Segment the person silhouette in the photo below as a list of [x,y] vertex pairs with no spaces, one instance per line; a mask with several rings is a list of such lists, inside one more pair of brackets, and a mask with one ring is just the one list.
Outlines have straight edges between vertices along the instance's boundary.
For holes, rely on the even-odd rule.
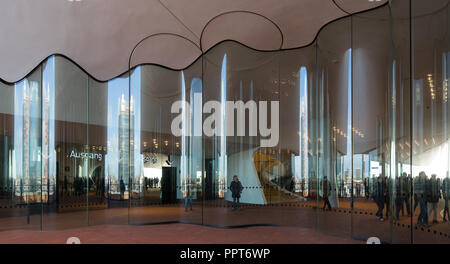
[[192,189],[190,177],[189,177],[187,182],[186,184],[185,201],[185,210],[187,213],[188,209],[188,204],[190,205],[190,209],[192,212],[192,199],[193,191]]
[[230,185],[230,189],[232,193],[233,202],[232,206],[233,210],[239,210],[240,208],[240,203],[239,201],[242,191],[243,188],[241,183],[239,180],[237,175],[233,175],[233,180]]

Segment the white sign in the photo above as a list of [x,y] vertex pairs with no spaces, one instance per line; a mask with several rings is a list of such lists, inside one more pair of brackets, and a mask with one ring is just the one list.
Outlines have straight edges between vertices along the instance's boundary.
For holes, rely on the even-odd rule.
[[158,163],[157,162],[157,158],[155,157],[144,156],[143,161],[145,162],[143,163],[152,162],[154,164]]
[[88,159],[97,159],[98,161],[102,161],[102,154],[92,153],[81,152],[79,153],[73,150],[72,150],[70,155],[70,159],[71,158],[81,159],[79,158]]

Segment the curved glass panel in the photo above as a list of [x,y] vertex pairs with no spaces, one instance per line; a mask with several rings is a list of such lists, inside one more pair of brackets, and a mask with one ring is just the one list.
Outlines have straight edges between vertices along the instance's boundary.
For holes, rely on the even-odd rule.
[[284,170],[287,154],[282,161],[282,151],[279,145],[279,99],[280,95],[279,68],[279,58],[277,53],[271,52],[266,53],[253,51],[234,42],[225,42],[204,56],[203,62],[204,92],[204,114],[203,125],[205,141],[205,156],[206,175],[205,179],[207,190],[212,196],[212,201],[205,202],[204,213],[204,222],[210,225],[221,226],[234,226],[254,224],[268,224],[276,220],[276,207],[267,207],[267,205],[279,204],[284,201],[283,188],[279,185],[287,176]]
[[422,1],[412,0],[411,5],[411,17],[413,50],[412,54],[413,76],[411,106],[412,126],[412,160],[413,192],[414,220],[413,239],[415,243],[426,243],[432,241],[436,243],[448,243],[449,225],[442,220],[448,220],[448,185],[449,179],[448,116],[448,54],[450,48],[449,44],[449,10],[448,1],[436,1],[427,4]]
[[128,82],[128,73],[121,76],[106,82],[99,82],[91,78],[88,81],[89,88],[88,99],[88,140],[90,147],[91,156],[89,170],[89,196],[88,200],[89,204],[88,217],[89,225],[104,224],[128,224],[129,189],[127,184],[129,183],[129,174],[127,165],[129,142],[128,136],[129,128],[128,118],[130,114],[128,102],[129,95]]
[[[395,53],[391,43],[398,44],[398,40],[386,41],[392,35],[394,30],[389,25],[399,23],[390,17],[390,11],[388,6],[369,12],[353,16],[352,26],[353,49],[353,114],[353,169],[354,173],[353,182],[354,208],[352,215],[352,232],[354,236],[362,238],[376,236],[383,242],[410,243],[410,230],[396,224],[409,224],[410,218],[408,197],[406,190],[408,186],[407,171],[410,163],[409,157],[406,153],[406,144],[410,141],[408,112],[409,102],[408,62],[402,61],[400,55]],[[392,6],[396,13],[398,6]],[[409,50],[402,48],[406,53]]]
[[88,176],[90,161],[90,147],[88,141],[88,107],[88,75],[71,62],[59,56],[51,56],[43,66],[43,98],[42,103],[43,129],[43,150],[42,155],[44,163],[43,174],[48,186],[43,185],[43,190],[49,189],[50,193],[48,206],[43,217],[43,223],[44,229],[52,229],[69,228],[87,225],[88,190],[89,180]]
[[42,229],[42,214],[43,204],[49,202],[48,197],[43,200],[41,195],[42,187],[42,170],[43,162],[41,154],[42,148],[42,118],[41,114],[42,78],[42,67],[40,66],[24,79],[13,85],[1,85],[3,97],[2,98],[2,146],[2,205],[2,229]]
[[[152,65],[144,65],[133,68],[130,83],[130,131],[130,144],[129,163],[135,167],[130,169],[130,174],[132,193],[128,215],[130,224],[143,224],[182,221],[180,222],[202,223],[203,176],[202,111],[202,98],[203,88],[201,70],[201,59],[184,71],[176,71]],[[138,45],[137,50],[142,48]]]
[[317,229],[327,233],[347,236],[351,235],[351,230],[352,188],[353,175],[352,170],[353,153],[352,138],[352,95],[353,91],[352,82],[352,58],[351,17],[336,22],[325,28],[317,38],[317,49],[316,84],[312,98],[315,109],[315,118],[313,117],[314,135],[312,139],[314,150],[315,177],[313,183],[318,192],[315,196],[318,208],[323,209],[317,211]]

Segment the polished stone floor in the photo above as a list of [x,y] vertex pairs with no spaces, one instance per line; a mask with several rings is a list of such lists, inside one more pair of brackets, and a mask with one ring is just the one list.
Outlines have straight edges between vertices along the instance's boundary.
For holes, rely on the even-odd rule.
[[[213,201],[203,203],[194,203],[193,211],[185,212],[183,204],[163,205],[133,206],[124,208],[112,208],[106,209],[100,207],[96,210],[88,210],[81,208],[75,208],[62,212],[52,212],[31,215],[28,219],[24,212],[19,212],[17,208],[12,208],[14,215],[0,217],[0,241],[7,244],[9,239],[16,238],[10,243],[32,242],[39,242],[39,234],[43,230],[42,234],[54,234],[56,238],[61,239],[75,230],[87,235],[92,231],[93,236],[102,236],[104,232],[111,232],[115,239],[128,233],[120,231],[117,235],[114,230],[126,230],[131,234],[136,234],[136,238],[130,237],[123,239],[124,243],[147,243],[146,232],[152,232],[159,229],[161,237],[165,231],[170,232],[176,226],[184,227],[171,235],[175,239],[180,232],[185,229],[189,232],[193,230],[204,232],[205,237],[198,240],[207,242],[211,238],[225,238],[227,233],[243,231],[246,236],[242,243],[250,241],[267,241],[263,235],[280,232],[277,243],[311,243],[310,240],[294,239],[305,236],[301,235],[290,237],[282,233],[290,228],[299,232],[311,232],[333,238],[339,238],[349,242],[355,239],[362,241],[370,237],[379,237],[383,242],[392,243],[410,243],[412,238],[417,243],[441,243],[448,244],[450,240],[450,223],[442,223],[442,218],[438,218],[440,222],[428,228],[420,228],[415,225],[416,215],[412,224],[413,231],[411,235],[411,217],[403,216],[399,221],[393,221],[391,217],[386,221],[382,222],[375,220],[376,207],[371,200],[360,199],[355,202],[354,211],[349,210],[350,206],[348,201],[342,200],[338,208],[331,211],[318,210],[316,201],[288,203],[262,206],[252,205],[243,205],[240,211],[232,211],[229,203]],[[87,236],[87,241],[111,243],[116,243],[104,237],[100,240]],[[249,225],[268,225],[274,225],[231,229],[225,227],[245,227]],[[234,242],[230,240],[211,240],[211,243],[217,243]],[[159,223],[173,223],[170,225],[149,225]],[[189,224],[172,224],[176,221]],[[141,231],[144,237],[138,237]],[[190,240],[185,243],[195,240],[195,236]],[[55,241],[52,237],[48,243]],[[147,242],[153,244],[154,239]],[[252,238],[251,232],[256,232]],[[201,222],[205,226],[198,226]],[[208,232],[212,232],[209,237]]]
[[79,238],[82,244],[128,244],[132,243],[159,244],[261,244],[345,244],[364,243],[366,242],[351,239],[325,235],[310,229],[294,227],[271,227],[265,226],[242,228],[227,229],[188,224],[166,224],[162,225],[130,226],[132,225],[100,225],[66,230],[50,231],[14,230],[0,232],[0,244],[20,244],[24,243],[39,244],[63,244],[67,242],[68,238],[73,237]]

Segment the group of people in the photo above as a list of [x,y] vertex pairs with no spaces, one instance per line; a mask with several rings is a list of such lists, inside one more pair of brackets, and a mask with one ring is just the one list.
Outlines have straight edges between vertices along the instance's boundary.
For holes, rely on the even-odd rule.
[[73,186],[74,194],[77,196],[79,196],[85,193],[85,190],[86,182],[85,178],[76,176],[73,182]]
[[144,187],[144,191],[148,191],[149,189],[161,187],[159,185],[159,178],[157,177],[150,178],[144,177],[143,182]]
[[[377,205],[376,220],[383,221],[388,218],[391,211],[391,202],[393,202],[393,207],[394,220],[400,220],[400,211],[405,216],[405,207],[409,218],[417,208],[420,208],[417,222],[418,226],[429,227],[429,218],[433,217],[432,224],[438,223],[438,204],[442,198],[444,203],[443,218],[444,222],[450,221],[449,203],[450,193],[450,178],[448,174],[443,180],[439,179],[435,173],[428,177],[425,172],[420,172],[418,176],[413,179],[411,176],[404,173],[394,181],[390,181],[388,178],[381,175],[377,177],[370,189],[368,183],[364,186],[367,197],[372,197]],[[321,182],[321,186],[323,201],[323,210],[331,210],[331,205],[329,199],[332,188],[330,181],[325,176]],[[415,201],[412,207],[411,200]],[[391,195],[394,200],[391,201]]]
[[[233,201],[232,204],[232,209],[233,211],[241,209],[240,208],[240,204],[239,200],[242,193],[243,188],[241,183],[239,180],[237,175],[233,175],[233,180],[230,185],[229,188],[232,194]],[[195,185],[192,183],[188,182],[187,184],[186,182],[186,188],[184,196],[185,200],[185,210],[187,213],[189,207],[191,212],[192,210],[192,197],[194,193],[195,189]]]
[[63,186],[63,191],[69,195],[72,195],[79,196],[85,193],[85,190],[86,182],[85,178],[76,176],[77,177],[72,178],[67,176],[64,177]]
[[[450,179],[448,175],[442,181],[433,173],[429,179],[425,172],[420,172],[418,176],[413,179],[404,172],[395,182],[392,191],[395,191],[394,205],[395,209],[395,219],[399,220],[401,211],[404,216],[404,208],[406,207],[407,214],[410,218],[412,213],[419,205],[420,211],[417,221],[417,225],[426,227],[429,226],[429,217],[433,216],[433,224],[438,223],[438,204],[441,198],[444,199],[444,210],[443,221],[446,222],[450,220],[449,207],[448,202],[450,195]],[[372,196],[378,208],[376,215],[377,220],[383,221],[389,217],[391,193],[390,182],[387,178],[380,175],[377,179],[373,186]],[[414,204],[412,208],[410,203],[411,198],[413,194]],[[383,214],[384,208],[386,208],[384,217]]]
[[418,225],[427,226],[429,218],[433,213],[433,223],[437,223],[437,212],[439,200],[442,198],[444,199],[444,204],[443,221],[446,222],[450,220],[449,207],[448,203],[450,192],[450,179],[448,175],[442,182],[437,178],[436,174],[432,174],[430,179],[424,172],[420,172],[418,177],[414,181],[414,208],[415,210],[418,204],[420,207],[420,213],[418,219]]

